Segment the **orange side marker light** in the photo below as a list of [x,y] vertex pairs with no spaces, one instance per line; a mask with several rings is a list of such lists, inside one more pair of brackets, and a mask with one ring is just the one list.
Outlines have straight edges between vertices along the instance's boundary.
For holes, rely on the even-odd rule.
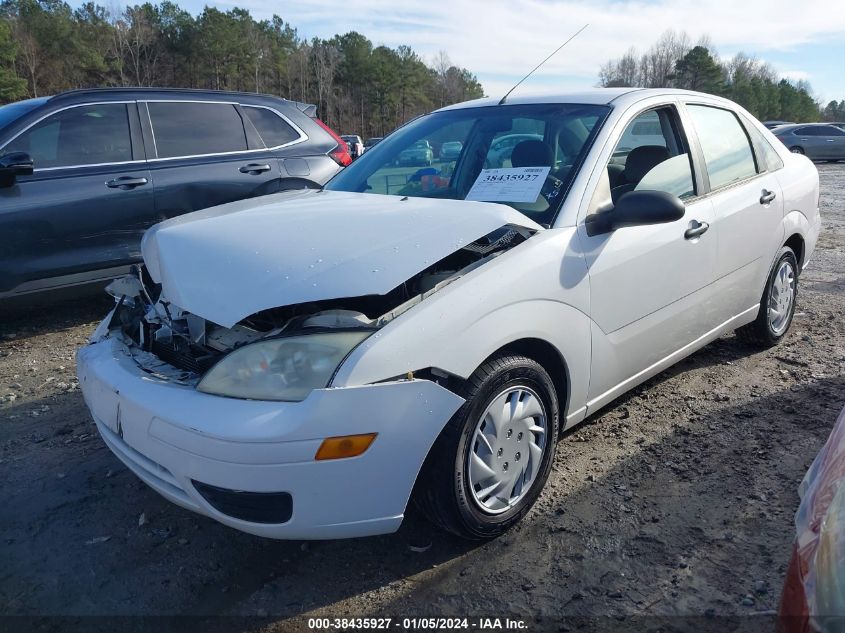
[[325,438],[315,456],[315,460],[324,460],[339,459],[353,457],[363,454],[370,446],[376,437],[378,433],[363,434]]

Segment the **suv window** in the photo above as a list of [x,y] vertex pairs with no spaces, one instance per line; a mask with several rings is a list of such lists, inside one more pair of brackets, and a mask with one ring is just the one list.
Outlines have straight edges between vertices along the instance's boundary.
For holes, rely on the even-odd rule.
[[166,158],[214,154],[246,150],[248,147],[242,119],[234,105],[220,103],[170,102],[149,102],[148,105],[158,158]]
[[698,105],[689,105],[688,110],[692,118],[704,156],[711,187],[714,190],[756,175],[757,170],[753,152],[748,136],[734,113],[721,108]]
[[297,131],[275,112],[266,108],[254,106],[241,106],[244,112],[258,132],[267,148],[275,148],[292,142],[299,139],[301,135]]
[[616,203],[621,196],[630,191],[641,190],[663,191],[685,199],[696,195],[690,157],[685,140],[680,133],[676,111],[668,106],[642,113],[629,123],[612,154],[607,169],[612,201]]
[[29,153],[36,168],[67,167],[132,161],[132,145],[126,104],[120,103],[103,104],[78,106],[66,109],[49,116],[24,132],[3,148],[3,153],[19,151]]

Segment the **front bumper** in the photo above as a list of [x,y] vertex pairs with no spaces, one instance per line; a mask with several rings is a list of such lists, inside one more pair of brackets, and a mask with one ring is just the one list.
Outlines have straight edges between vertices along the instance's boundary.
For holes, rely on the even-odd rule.
[[[158,378],[143,371],[129,355],[123,343],[112,337],[80,349],[77,359],[80,388],[106,445],[139,477],[170,501],[240,530],[265,537],[291,539],[321,539],[363,536],[393,532],[399,527],[417,475],[432,443],[464,399],[428,380],[407,380],[355,387],[316,390],[299,403],[240,400],[201,393],[192,388]],[[253,523],[217,511],[195,488],[194,481],[234,491],[290,493],[292,500],[292,518],[281,524]],[[313,457],[324,438],[363,433],[379,433],[369,450],[357,457],[316,462]]]

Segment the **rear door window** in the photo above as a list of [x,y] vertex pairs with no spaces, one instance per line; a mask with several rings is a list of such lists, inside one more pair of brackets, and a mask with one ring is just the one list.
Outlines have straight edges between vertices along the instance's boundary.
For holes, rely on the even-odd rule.
[[762,158],[758,167],[758,172],[769,171],[775,171],[783,167],[784,163],[775,149],[763,133],[752,123],[747,118],[742,117],[745,128],[757,148],[758,158]]
[[24,132],[3,148],[2,153],[27,152],[33,160],[36,169],[93,165],[127,162],[132,160],[132,148],[127,106],[123,103],[106,103],[108,104],[87,105],[68,108],[49,116]]
[[823,136],[834,136],[838,137],[845,136],[845,131],[841,130],[841,129],[834,126],[820,126],[819,128]]
[[219,103],[173,102],[149,102],[148,105],[158,158],[167,158],[217,154],[247,150],[248,146],[244,126],[239,113],[233,104]]
[[689,105],[687,107],[694,124],[704,156],[706,168],[709,176],[711,189],[715,190],[756,175],[757,171],[756,164],[750,141],[744,129],[734,113],[721,108],[699,105]]
[[267,148],[274,148],[288,144],[300,138],[300,133],[275,112],[267,108],[252,106],[242,106],[242,109],[258,132]]

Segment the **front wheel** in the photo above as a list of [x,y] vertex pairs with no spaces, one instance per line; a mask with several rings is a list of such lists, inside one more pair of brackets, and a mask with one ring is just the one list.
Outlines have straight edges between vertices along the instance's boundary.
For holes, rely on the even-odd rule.
[[798,286],[798,266],[795,254],[791,248],[785,246],[781,250],[768,278],[761,300],[758,315],[755,321],[737,330],[737,334],[742,340],[760,347],[771,347],[777,344],[786,334],[791,324],[794,315]]
[[465,538],[480,539],[497,537],[523,518],[538,497],[549,475],[558,436],[559,407],[553,382],[544,368],[531,358],[502,353],[485,362],[465,383],[460,393],[467,401],[452,418],[434,444],[420,474],[414,493],[415,503],[431,521],[442,528]]

